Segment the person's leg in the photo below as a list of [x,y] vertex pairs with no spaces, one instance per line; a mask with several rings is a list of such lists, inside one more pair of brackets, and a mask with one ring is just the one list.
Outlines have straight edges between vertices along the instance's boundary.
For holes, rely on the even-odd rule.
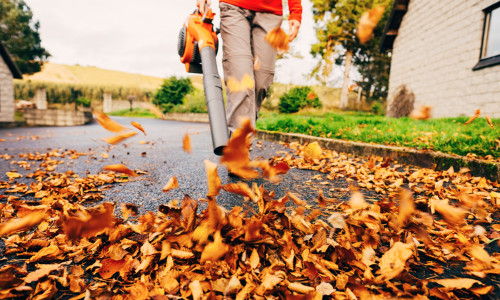
[[266,36],[269,31],[280,26],[282,21],[282,16],[269,13],[256,13],[253,24],[252,31],[252,47],[255,58],[259,60],[261,67],[254,71],[255,83],[255,93],[256,97],[255,102],[255,116],[257,119],[257,116],[263,101],[267,96],[268,91],[274,79],[276,58],[277,53],[265,39]]
[[[220,3],[221,31],[221,35],[223,43],[223,59],[224,79],[227,87],[227,81],[231,78],[241,82],[245,75],[251,76],[253,81],[253,57],[251,47],[251,24],[254,14],[250,11],[225,3]],[[228,126],[231,132],[240,126],[240,118],[247,117],[252,119],[255,114],[255,92],[252,88],[241,91],[231,91],[227,88],[227,99],[226,110]]]

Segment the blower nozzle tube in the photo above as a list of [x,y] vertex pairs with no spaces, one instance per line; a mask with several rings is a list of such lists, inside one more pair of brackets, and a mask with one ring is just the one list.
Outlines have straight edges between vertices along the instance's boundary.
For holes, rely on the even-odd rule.
[[219,156],[223,154],[223,148],[228,144],[228,131],[223,96],[221,79],[218,73],[216,62],[216,56],[214,48],[210,47],[205,47],[201,49],[200,53],[202,65],[204,88],[211,131],[214,153]]

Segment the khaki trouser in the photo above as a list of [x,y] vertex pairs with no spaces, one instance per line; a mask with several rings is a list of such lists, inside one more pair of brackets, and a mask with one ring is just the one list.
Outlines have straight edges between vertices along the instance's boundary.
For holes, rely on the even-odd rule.
[[[280,26],[282,21],[282,16],[269,13],[262,13],[249,10],[225,3],[220,3],[221,33],[223,44],[223,66],[225,83],[230,77],[239,81],[247,74],[255,81],[255,89],[234,92],[227,89],[227,100],[226,113],[229,130],[233,131],[240,126],[241,118],[250,118],[254,127],[255,122],[262,103],[274,79],[275,65],[277,53],[264,38],[269,31]],[[260,68],[254,69],[254,62],[256,58],[260,63]]]

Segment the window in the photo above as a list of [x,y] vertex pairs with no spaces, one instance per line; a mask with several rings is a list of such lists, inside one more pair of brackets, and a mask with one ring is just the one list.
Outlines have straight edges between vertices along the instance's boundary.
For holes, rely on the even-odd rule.
[[500,2],[484,9],[484,17],[483,34],[482,38],[480,60],[478,64],[472,70],[478,70],[487,67],[495,65],[500,64]]

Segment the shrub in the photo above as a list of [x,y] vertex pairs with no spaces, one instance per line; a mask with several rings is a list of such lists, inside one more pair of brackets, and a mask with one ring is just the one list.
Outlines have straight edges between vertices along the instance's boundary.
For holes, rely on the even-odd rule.
[[173,106],[177,105],[182,104],[185,96],[194,90],[191,79],[187,78],[179,78],[172,76],[171,78],[165,79],[161,87],[155,94],[152,102],[163,110],[163,112],[168,112],[172,110]]
[[297,112],[301,109],[306,107],[321,108],[322,104],[317,95],[313,92],[311,88],[307,86],[302,87],[297,87],[293,88],[287,93],[281,96],[278,105],[279,111],[282,113],[293,113]]
[[85,97],[80,97],[75,100],[76,106],[91,107],[91,99],[89,99]]
[[379,115],[383,115],[384,113],[384,105],[379,102],[374,102],[372,105],[371,110],[374,114]]
[[185,99],[184,104],[173,107],[173,112],[184,113],[206,113],[207,109],[205,97],[203,89],[194,89],[194,91],[186,96]]

